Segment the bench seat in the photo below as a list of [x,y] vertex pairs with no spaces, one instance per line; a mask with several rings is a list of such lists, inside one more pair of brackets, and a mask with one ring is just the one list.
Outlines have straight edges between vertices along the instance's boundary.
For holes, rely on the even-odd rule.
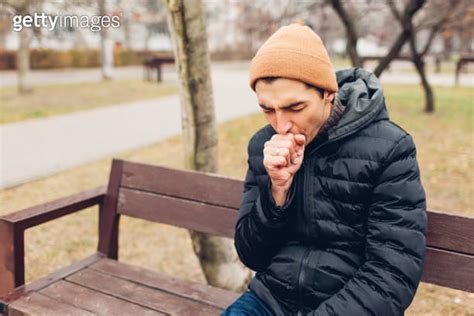
[[217,315],[237,298],[239,294],[202,284],[178,279],[167,275],[107,258],[103,254],[97,253],[81,261],[28,284],[17,289],[9,295],[8,315],[51,315],[56,314],[79,315]]

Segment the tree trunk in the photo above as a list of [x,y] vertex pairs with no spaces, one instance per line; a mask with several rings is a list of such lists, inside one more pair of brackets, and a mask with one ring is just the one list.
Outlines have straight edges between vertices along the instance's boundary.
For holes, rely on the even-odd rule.
[[[174,41],[174,45],[176,65],[180,80],[180,95],[182,111],[182,124],[185,153],[185,168],[208,172],[217,172],[218,137],[214,111],[206,28],[202,1],[166,0],[168,15],[168,25]],[[194,251],[198,257],[205,276],[209,284],[215,286],[236,291],[241,291],[245,289],[249,280],[252,275],[250,271],[242,266],[234,249],[232,240],[208,235],[194,231],[190,231]]]
[[358,36],[356,30],[356,26],[353,22],[350,16],[343,6],[340,0],[332,0],[331,4],[333,8],[338,15],[342,22],[345,28],[347,39],[346,50],[350,57],[351,61],[353,67],[362,67],[362,62],[358,54],[357,49]]
[[[22,94],[33,92],[30,75],[30,63],[29,36],[31,31],[29,28],[23,27],[21,31],[18,32],[19,40],[19,46],[16,55],[17,83],[19,93]],[[26,1],[6,2],[6,4],[12,7],[16,14],[24,16],[29,15],[30,5],[30,0],[24,0]]]
[[431,87],[427,79],[425,69],[425,65],[424,61],[420,58],[418,54],[417,53],[417,57],[413,56],[413,60],[412,61],[420,77],[425,94],[425,112],[430,113],[434,112],[435,108],[434,107],[434,103],[433,92]]
[[429,49],[430,42],[429,40],[425,48],[421,54],[418,51],[416,44],[416,32],[411,21],[410,22],[407,27],[410,31],[410,47],[412,55],[412,61],[420,77],[421,81],[425,94],[425,112],[430,113],[434,112],[434,107],[433,92],[429,83],[426,76],[425,68],[425,64],[423,58],[426,53]]
[[[110,37],[109,30],[103,26],[100,32],[101,40],[101,71],[103,80],[111,80],[113,76],[112,74],[113,72],[113,42]],[[107,14],[106,4],[106,0],[99,0],[99,15],[104,16]]]
[[402,30],[402,31],[397,38],[393,44],[387,55],[382,59],[376,67],[374,71],[374,74],[378,77],[380,77],[384,70],[386,69],[393,59],[397,57],[401,49],[409,37],[409,35],[407,31],[406,30]]
[[[29,39],[30,29],[24,27],[19,33],[19,47],[17,51],[16,58],[17,78],[18,90],[20,94],[23,94],[32,92],[32,88],[30,76],[30,60]],[[17,14],[23,14],[22,12]]]
[[130,25],[130,21],[131,17],[130,12],[130,3],[127,1],[124,2],[123,0],[118,0],[117,2],[117,6],[119,7],[122,12],[121,21],[121,27],[123,30],[124,38],[123,45],[127,50],[131,50],[132,48],[131,42]]

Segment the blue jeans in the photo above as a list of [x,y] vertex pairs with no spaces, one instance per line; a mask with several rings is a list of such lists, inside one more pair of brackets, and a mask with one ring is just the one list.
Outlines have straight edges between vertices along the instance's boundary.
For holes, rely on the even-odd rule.
[[249,290],[242,295],[224,311],[220,316],[240,316],[244,315],[259,316],[269,316],[274,315],[271,311],[256,295],[253,291]]

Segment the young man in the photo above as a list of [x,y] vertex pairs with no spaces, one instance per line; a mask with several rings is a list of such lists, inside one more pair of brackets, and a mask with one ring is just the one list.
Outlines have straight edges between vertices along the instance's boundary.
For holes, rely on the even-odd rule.
[[260,107],[269,123],[252,137],[248,146],[248,169],[244,186],[244,194],[236,227],[235,245],[241,261],[248,267],[257,272],[246,293],[224,311],[223,315],[402,315],[412,301],[420,281],[425,253],[425,234],[427,224],[425,194],[421,183],[414,142],[408,133],[389,120],[382,89],[378,80],[373,74],[358,68],[340,71],[335,74],[326,50],[319,37],[308,27],[294,24],[279,29],[261,47],[252,61],[250,73],[250,87],[255,90]]

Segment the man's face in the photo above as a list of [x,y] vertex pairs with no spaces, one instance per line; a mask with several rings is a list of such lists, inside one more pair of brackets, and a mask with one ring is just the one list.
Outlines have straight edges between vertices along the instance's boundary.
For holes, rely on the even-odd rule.
[[266,119],[277,133],[283,135],[288,133],[305,135],[307,144],[313,140],[325,122],[329,117],[331,110],[330,102],[334,96],[334,93],[329,94],[325,90],[323,98],[316,89],[309,87],[302,82],[295,80],[283,78],[279,78],[269,82],[262,80],[258,80],[255,87],[258,100]]

